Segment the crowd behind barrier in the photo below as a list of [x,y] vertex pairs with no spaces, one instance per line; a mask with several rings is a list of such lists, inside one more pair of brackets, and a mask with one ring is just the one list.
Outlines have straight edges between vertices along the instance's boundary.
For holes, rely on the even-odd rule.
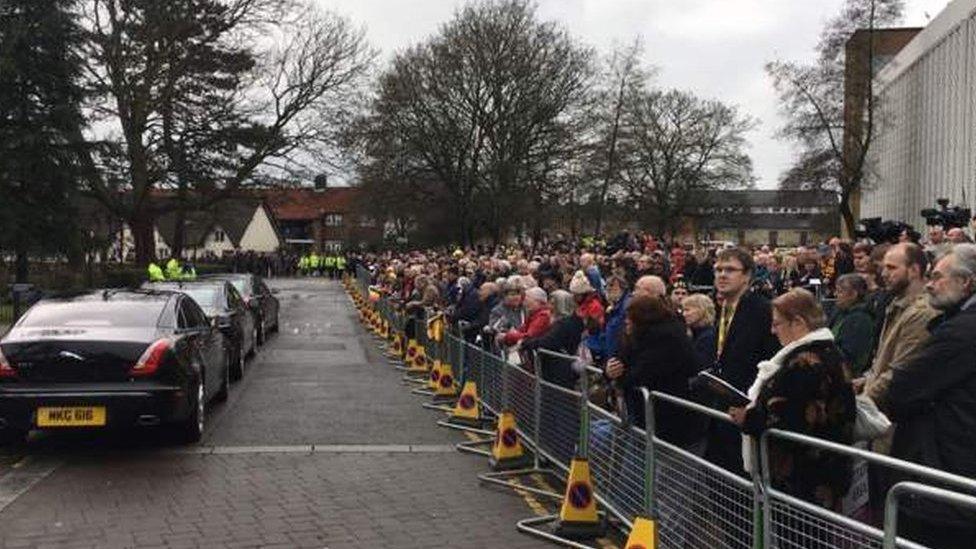
[[[723,279],[706,284],[685,284],[683,268],[670,273],[628,272],[625,258],[641,259],[646,254],[579,254],[553,273],[544,267],[567,260],[570,254],[557,252],[548,257],[458,250],[453,251],[352,257],[349,262],[362,298],[385,320],[391,331],[417,340],[431,359],[451,363],[458,385],[474,381],[485,413],[496,417],[503,411],[513,412],[523,442],[538,461],[567,474],[573,457],[582,454],[588,458],[598,502],[626,528],[639,516],[656,519],[661,547],[890,547],[898,526],[897,546],[968,547],[973,538],[960,535],[972,529],[974,515],[964,513],[976,490],[971,471],[948,471],[893,457],[877,452],[879,441],[854,443],[854,400],[849,401],[848,421],[837,424],[847,433],[833,439],[813,430],[792,431],[773,422],[750,437],[745,461],[756,465],[747,472],[722,460],[696,442],[673,438],[676,408],[708,428],[709,447],[719,426],[735,433],[733,454],[739,453],[740,423],[731,410],[693,392],[676,396],[647,383],[637,386],[637,400],[621,379],[609,375],[615,364],[603,354],[614,305],[621,307],[618,284],[626,287],[624,298],[648,291],[682,311],[690,336],[695,332],[694,301],[685,301],[691,289],[718,301],[707,325],[722,325],[722,287],[731,271],[716,270]],[[855,311],[872,307],[866,287],[876,292],[888,284],[898,304],[898,276],[878,275],[890,253],[866,262],[874,250],[858,243],[862,272],[837,270],[817,287],[818,311],[834,306],[836,315],[850,323]],[[826,498],[793,485],[817,471],[782,472],[782,455],[832,464],[848,478],[838,485],[843,492]],[[559,304],[551,301],[562,288],[595,292],[606,307],[600,325],[584,311],[586,299],[577,300],[578,310],[550,323],[541,334],[532,332],[541,306],[550,298],[553,317]],[[826,336],[843,360],[850,399],[854,399],[850,378],[872,373],[860,347],[840,337]],[[580,326],[579,345],[554,349],[535,344],[562,323]],[[429,340],[425,322],[439,313],[447,316],[449,328],[441,340]],[[521,299],[516,318],[506,320],[505,299],[515,286]],[[766,333],[787,321],[776,311],[760,330]],[[860,327],[871,332],[861,339],[884,341],[875,322]],[[776,285],[756,284],[754,271],[748,292],[761,295]],[[729,255],[711,252],[701,255],[711,267]],[[722,335],[728,342],[737,338],[733,320]],[[781,292],[787,305],[797,292],[784,287]],[[744,412],[748,417],[756,406],[754,396]],[[845,247],[842,242],[836,248],[835,266]],[[651,270],[660,272],[661,262],[652,262]],[[509,278],[493,278],[500,268]],[[891,316],[887,304],[879,309]]]

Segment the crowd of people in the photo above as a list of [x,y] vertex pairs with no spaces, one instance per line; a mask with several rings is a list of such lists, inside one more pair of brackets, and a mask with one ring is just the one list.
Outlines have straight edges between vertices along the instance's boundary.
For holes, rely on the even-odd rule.
[[[871,450],[969,477],[976,477],[976,358],[976,245],[936,227],[924,244],[905,238],[887,244],[834,238],[821,245],[787,249],[669,246],[652,237],[626,234],[614,239],[615,245],[559,242],[536,248],[447,249],[352,256],[348,269],[366,268],[373,284],[411,313],[426,308],[444,311],[466,341],[502,352],[516,361],[540,347],[572,356],[584,355],[603,370],[603,390],[591,397],[635,425],[644,426],[642,387],[714,406],[727,413],[732,422],[708,421],[686,409],[660,404],[656,408],[657,435],[730,471],[742,474],[757,470],[749,440],[770,428],[785,429],[849,445],[868,444]],[[769,469],[775,486],[798,497],[838,512],[851,484],[852,463],[842,455],[780,442],[771,446]],[[965,546],[976,532],[971,516],[936,505],[907,505],[899,531],[915,540],[941,547]],[[576,388],[579,374],[569,360],[541,355],[539,376],[548,382]],[[870,469],[873,512],[880,514],[886,490],[899,478],[885,469]],[[715,377],[746,395],[743,402],[729,404],[702,382]],[[890,419],[892,427],[872,431],[861,425],[863,412]]]

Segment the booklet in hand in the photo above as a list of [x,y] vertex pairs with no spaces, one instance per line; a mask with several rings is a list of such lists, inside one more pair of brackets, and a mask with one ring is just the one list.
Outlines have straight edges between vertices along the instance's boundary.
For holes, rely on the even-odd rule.
[[751,401],[747,395],[743,393],[727,382],[709,371],[702,371],[696,376],[695,385],[704,389],[707,394],[716,401],[715,406],[722,410],[726,410],[730,407],[743,407],[749,404]]

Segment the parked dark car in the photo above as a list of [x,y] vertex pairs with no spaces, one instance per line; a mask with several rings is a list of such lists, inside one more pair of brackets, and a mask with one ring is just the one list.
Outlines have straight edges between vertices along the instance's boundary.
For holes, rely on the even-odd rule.
[[254,312],[258,327],[258,344],[263,344],[269,333],[276,333],[279,329],[279,316],[280,302],[276,296],[277,290],[271,290],[260,276],[247,273],[237,274],[214,274],[200,277],[204,280],[225,280],[230,282],[240,293],[245,303]]
[[24,439],[30,429],[111,428],[165,424],[174,426],[183,440],[195,443],[203,434],[206,404],[213,400],[225,400],[228,394],[230,366],[225,337],[194,300],[180,293],[145,290],[105,290],[42,300],[29,309],[0,341],[0,441],[9,442]]
[[168,290],[181,292],[193,298],[210,319],[216,319],[218,327],[229,340],[232,353],[231,379],[236,381],[244,376],[246,358],[254,356],[257,350],[258,340],[258,325],[252,312],[245,304],[240,294],[229,282],[221,280],[201,280],[196,281],[145,283],[142,287],[146,289]]

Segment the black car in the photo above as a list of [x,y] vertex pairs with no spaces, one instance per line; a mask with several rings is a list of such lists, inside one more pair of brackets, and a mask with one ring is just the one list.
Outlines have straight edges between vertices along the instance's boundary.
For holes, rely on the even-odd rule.
[[269,334],[279,330],[279,316],[280,302],[276,296],[277,290],[270,290],[267,285],[261,277],[247,273],[237,274],[219,274],[207,275],[201,278],[205,280],[225,280],[230,282],[240,293],[245,303],[254,312],[258,327],[258,343],[263,344]]
[[145,283],[143,289],[169,290],[183,293],[194,299],[209,319],[216,319],[218,327],[230,341],[230,347],[232,351],[232,367],[231,376],[233,380],[241,379],[244,374],[246,357],[255,356],[258,342],[258,324],[254,315],[241,296],[231,283],[221,280],[201,280],[194,281]]
[[192,298],[179,293],[142,290],[105,290],[42,300],[29,309],[0,341],[0,441],[9,442],[24,439],[30,429],[110,428],[165,424],[174,426],[185,441],[199,441],[204,429],[205,407],[211,400],[224,400],[228,396],[230,364],[225,338]]

